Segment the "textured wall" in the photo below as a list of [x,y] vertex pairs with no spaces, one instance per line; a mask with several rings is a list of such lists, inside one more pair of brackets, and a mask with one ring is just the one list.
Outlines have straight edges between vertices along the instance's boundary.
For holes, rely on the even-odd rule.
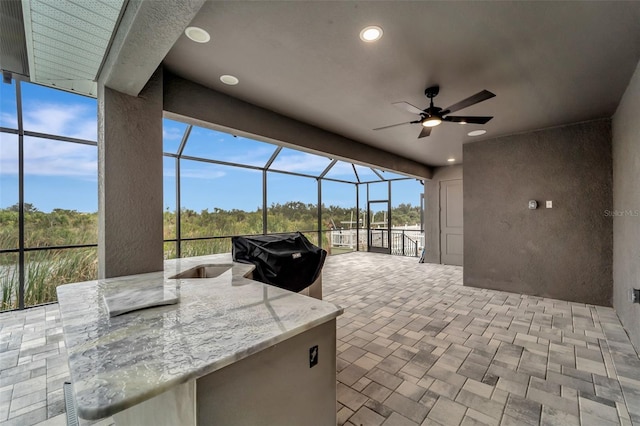
[[[607,119],[505,137],[464,145],[464,285],[473,286],[608,306],[612,305],[612,219],[604,213],[612,208],[611,121]],[[527,209],[528,200],[537,200],[541,206],[536,210]],[[543,207],[546,200],[553,200],[553,209]]]
[[441,181],[463,179],[463,167],[460,165],[434,168],[433,178],[425,182],[425,241],[426,251],[425,262],[432,263],[440,263],[440,207],[439,190]]
[[613,203],[615,212],[619,214],[613,217],[614,251],[613,257],[614,297],[614,307],[637,350],[640,350],[640,304],[631,304],[627,299],[629,288],[640,288],[640,119],[640,63],[613,118],[612,128],[613,132],[613,180],[614,184]]
[[99,191],[99,278],[105,278],[163,270],[163,217],[162,96],[162,71],[157,71],[138,97],[129,96],[99,85],[99,139],[98,143]]

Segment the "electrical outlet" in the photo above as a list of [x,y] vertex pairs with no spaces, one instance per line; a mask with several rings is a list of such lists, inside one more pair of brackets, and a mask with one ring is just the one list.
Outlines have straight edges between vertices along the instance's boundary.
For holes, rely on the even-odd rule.
[[310,348],[309,349],[309,367],[311,368],[318,364],[318,345],[316,345]]
[[640,303],[640,289],[635,289],[631,288],[629,292],[629,301],[632,303]]

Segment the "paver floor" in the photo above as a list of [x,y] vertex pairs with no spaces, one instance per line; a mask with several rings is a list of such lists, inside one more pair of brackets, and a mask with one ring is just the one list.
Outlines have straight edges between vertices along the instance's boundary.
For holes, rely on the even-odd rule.
[[[612,308],[462,286],[462,267],[418,263],[417,259],[367,253],[350,253],[328,258],[323,273],[324,299],[340,305],[346,310],[338,320],[338,424],[343,425],[569,425],[640,425],[640,360]],[[65,425],[62,384],[69,377],[59,311],[56,304],[26,310],[0,314],[0,425]],[[99,426],[112,424],[106,418]]]
[[538,425],[587,425],[640,424],[640,361],[614,310],[610,308],[462,286],[462,267],[416,263],[416,259],[363,253],[331,257],[324,271],[325,299],[341,305],[346,311],[338,320],[338,424],[355,425]]

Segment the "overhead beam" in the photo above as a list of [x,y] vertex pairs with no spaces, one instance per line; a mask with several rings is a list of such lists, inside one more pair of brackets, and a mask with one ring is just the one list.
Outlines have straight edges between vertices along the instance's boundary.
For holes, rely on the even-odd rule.
[[203,126],[217,130],[239,134],[272,143],[289,146],[350,162],[355,162],[382,169],[406,174],[419,179],[430,179],[432,175],[432,168],[424,164],[412,160],[291,118],[227,95],[174,75],[165,70],[164,91],[164,106],[165,116],[195,125]]
[[144,87],[169,51],[195,16],[206,0],[129,0],[98,77],[98,81],[109,88],[131,96],[137,96]]

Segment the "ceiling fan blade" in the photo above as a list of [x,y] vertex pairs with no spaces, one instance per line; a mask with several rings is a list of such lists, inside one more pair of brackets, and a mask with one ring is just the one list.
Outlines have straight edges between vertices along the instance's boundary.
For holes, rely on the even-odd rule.
[[418,137],[419,138],[427,137],[430,135],[432,128],[430,127],[422,127],[422,129]]
[[486,100],[496,96],[494,93],[484,90],[476,94],[457,103],[445,108],[442,114],[446,114],[454,112],[468,107],[475,104]]
[[424,111],[413,105],[406,102],[397,102],[391,104],[395,106],[416,114],[420,114]]
[[443,121],[465,124],[485,124],[494,117],[482,116],[448,116],[443,118]]
[[386,129],[404,125],[416,123],[418,121],[410,121],[412,122],[407,122],[390,125],[377,128],[373,129],[374,131]]

